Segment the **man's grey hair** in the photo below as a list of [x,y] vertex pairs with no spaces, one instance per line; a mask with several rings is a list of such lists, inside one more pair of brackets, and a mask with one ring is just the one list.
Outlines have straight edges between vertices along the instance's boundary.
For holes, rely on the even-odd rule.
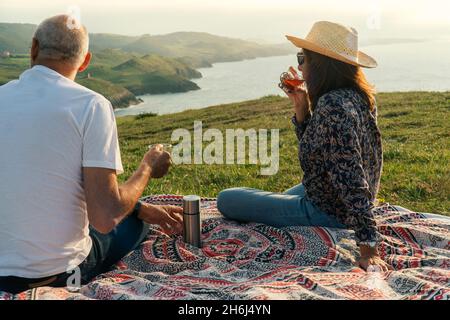
[[40,24],[35,32],[34,37],[38,42],[39,46],[39,53],[37,57],[47,59],[58,60],[75,65],[82,62],[88,51],[89,43],[89,37],[86,28],[77,21],[74,17],[67,15],[58,15],[45,20]]

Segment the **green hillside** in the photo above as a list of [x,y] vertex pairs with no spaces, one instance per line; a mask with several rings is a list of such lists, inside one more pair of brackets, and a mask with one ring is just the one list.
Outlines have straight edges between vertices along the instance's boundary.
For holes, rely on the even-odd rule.
[[[166,177],[151,181],[144,194],[174,193],[179,194],[196,194],[214,197],[224,188],[240,186],[253,187],[280,193],[301,181],[302,176],[297,157],[297,142],[290,120],[293,113],[291,104],[287,98],[273,96],[251,101],[217,106],[196,110],[189,110],[180,113],[150,117],[138,116],[121,117],[117,119],[121,151],[125,174],[120,176],[121,181],[126,180],[137,167],[150,143],[171,143],[171,134],[175,129],[184,128],[190,130],[192,136],[194,121],[203,119],[203,130],[210,128],[219,129],[224,135],[226,129],[263,129],[280,128],[280,160],[278,173],[272,176],[261,176],[259,165],[175,165]],[[450,161],[450,126],[448,120],[450,116],[450,92],[439,93],[431,92],[410,92],[408,93],[382,93],[377,96],[379,111],[378,122],[382,133],[384,153],[384,165],[379,196],[380,200],[399,205],[417,211],[438,213],[450,215]]]
[[140,55],[131,53],[125,52],[119,49],[115,49],[109,48],[110,49],[105,49],[101,51],[95,51],[92,56],[91,62],[91,66],[98,66],[109,67],[111,68],[118,65],[123,63],[133,58],[141,56]]
[[[115,108],[121,108],[140,102],[135,95],[177,92],[183,92],[200,89],[197,85],[189,79],[202,77],[200,73],[178,60],[154,55],[146,55],[142,57],[115,49],[107,49],[100,52],[93,53],[92,63],[85,72],[79,74],[76,81],[89,88],[102,94],[110,100]],[[29,67],[29,56],[24,57],[0,58],[0,85],[17,78],[24,71]]]
[[[253,42],[217,36],[206,33],[194,32],[178,32],[165,35],[157,35],[129,36],[110,34],[90,34],[90,48],[93,53],[93,58],[91,64],[86,72],[78,77],[79,81],[88,87],[103,94],[112,100],[114,107],[126,107],[127,103],[132,104],[137,102],[135,95],[184,92],[201,89],[191,79],[201,78],[201,74],[194,68],[211,67],[213,63],[219,62],[236,61],[253,58],[289,54],[294,48],[285,46],[264,45]],[[14,54],[12,58],[0,58],[0,85],[18,77],[29,66],[28,57],[29,47],[36,25],[22,24],[0,23],[0,52],[8,51]],[[87,82],[88,74],[91,78]]]
[[[83,73],[75,80],[80,84],[105,96],[111,101],[114,108],[122,108],[127,107],[130,105],[139,103],[140,101],[134,94],[122,86],[114,84],[108,81],[97,78],[87,78],[87,73]],[[21,73],[28,69],[30,64],[29,57],[25,56],[26,57],[12,58],[0,58],[0,86],[19,77]]]
[[136,95],[176,92],[183,92],[200,89],[197,85],[188,79],[200,78],[201,74],[180,61],[155,55],[147,55],[140,57],[136,55],[125,53],[119,50],[114,50],[109,49],[93,54],[92,64],[80,78],[86,77],[88,72],[92,77],[102,79],[123,87],[127,89]]
[[123,87],[101,79],[93,78],[84,78],[82,79],[77,79],[78,83],[90,89],[99,93],[108,98],[108,99],[112,104],[115,108],[124,108],[130,105],[137,104],[141,102],[132,92]]

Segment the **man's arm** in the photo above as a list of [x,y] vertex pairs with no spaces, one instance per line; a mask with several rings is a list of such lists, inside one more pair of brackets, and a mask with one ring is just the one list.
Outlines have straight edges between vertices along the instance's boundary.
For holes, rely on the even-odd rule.
[[103,168],[87,167],[83,168],[84,186],[89,222],[98,231],[105,234],[113,230],[131,211],[146,187],[150,177],[159,178],[165,175],[170,165],[170,157],[167,152],[163,152],[161,148],[157,147],[149,151],[145,156],[139,167],[131,177],[122,185],[118,184],[115,170]]
[[92,167],[83,169],[84,181],[84,187],[88,213],[89,223],[98,231],[105,234],[110,232],[124,217],[130,213],[146,186],[150,177],[151,170],[146,164],[142,163],[139,168],[127,182],[119,186],[115,170],[102,168],[96,168]]

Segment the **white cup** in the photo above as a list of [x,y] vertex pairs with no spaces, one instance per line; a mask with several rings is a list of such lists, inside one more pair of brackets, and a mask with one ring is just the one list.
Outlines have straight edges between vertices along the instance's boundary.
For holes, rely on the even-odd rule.
[[149,150],[153,148],[158,145],[162,145],[163,147],[163,151],[168,152],[170,155],[172,152],[173,145],[172,144],[162,143],[158,143],[156,144],[150,144],[148,147]]

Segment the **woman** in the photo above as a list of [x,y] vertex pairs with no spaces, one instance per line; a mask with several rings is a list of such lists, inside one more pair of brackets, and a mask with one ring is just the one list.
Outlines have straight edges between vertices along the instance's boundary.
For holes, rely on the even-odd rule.
[[372,211],[379,187],[382,164],[382,150],[381,139],[376,120],[376,107],[373,87],[368,83],[360,67],[376,67],[376,61],[358,50],[357,30],[334,23],[323,21],[315,24],[305,39],[287,36],[291,43],[304,50],[298,54],[299,69],[303,74],[307,89],[284,90],[294,105],[295,114],[292,119],[299,142],[299,160],[304,173],[303,182],[281,194],[246,188],[235,188],[222,191],[218,197],[218,207],[225,217],[242,221],[253,221],[280,227],[292,225],[317,226],[336,228],[348,228],[355,231],[355,237],[360,249],[359,265],[366,270],[369,266],[386,271],[391,268],[380,258],[377,249],[380,239]]

